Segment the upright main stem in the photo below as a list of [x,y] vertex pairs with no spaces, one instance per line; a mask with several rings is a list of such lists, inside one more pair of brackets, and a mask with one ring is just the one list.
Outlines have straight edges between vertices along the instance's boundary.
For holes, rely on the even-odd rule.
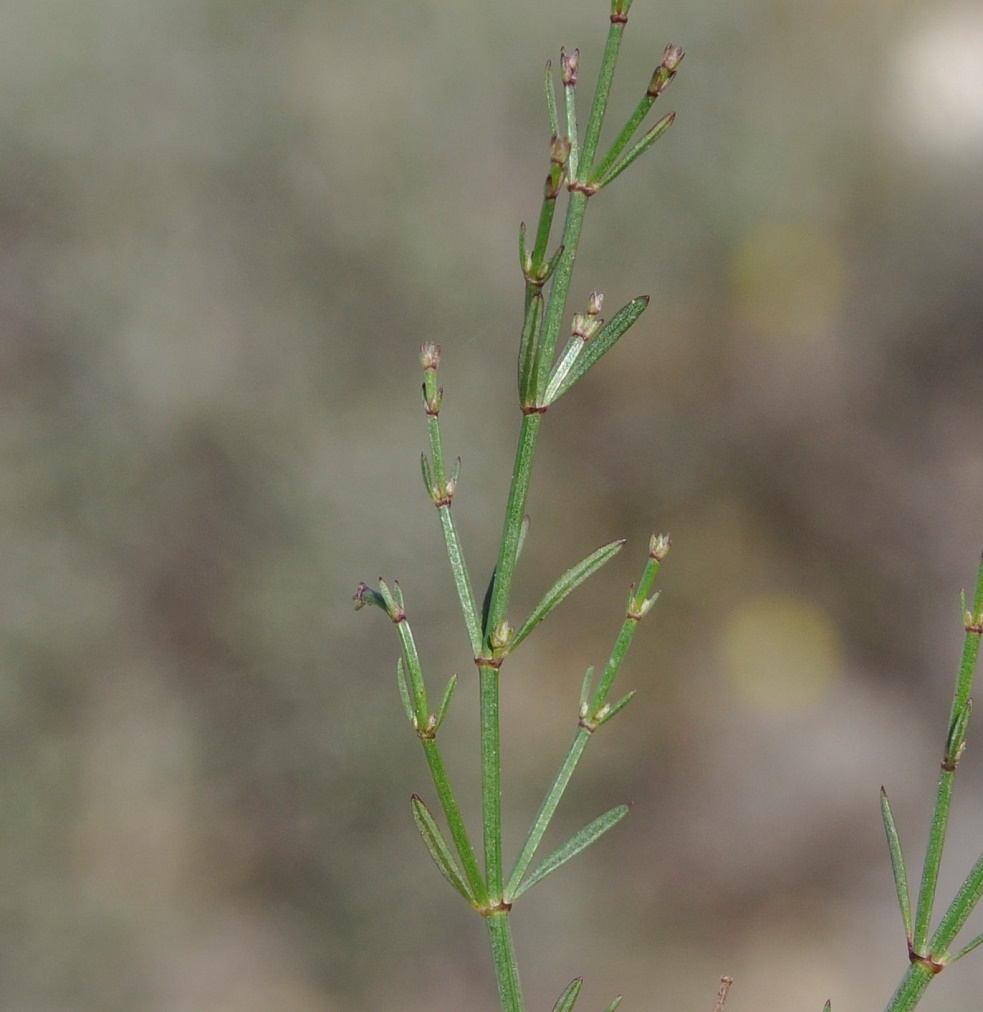
[[[535,407],[524,407],[500,546],[483,633],[482,652],[476,659],[479,670],[482,805],[488,906],[486,912],[503,1011],[522,1012],[523,1007],[509,921],[510,904],[503,902],[504,875],[502,845],[499,680],[501,660],[508,635],[507,614],[511,596],[523,520],[526,514],[533,460],[543,412],[542,401],[568,299],[575,259],[590,191],[583,187],[591,171],[624,26],[624,20],[612,18],[597,88],[588,123],[577,177],[569,182],[569,199],[561,241],[562,251],[552,278],[539,341],[539,368],[535,382]],[[570,140],[576,142],[575,125]]]

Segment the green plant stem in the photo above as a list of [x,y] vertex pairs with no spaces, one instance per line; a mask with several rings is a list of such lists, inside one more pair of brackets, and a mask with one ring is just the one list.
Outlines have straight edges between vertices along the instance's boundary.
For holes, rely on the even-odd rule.
[[477,656],[481,649],[481,633],[480,614],[477,608],[469,575],[467,569],[460,539],[449,503],[437,508],[445,543],[470,641],[473,655]]
[[488,902],[492,907],[501,902],[503,875],[501,804],[501,780],[499,710],[499,671],[494,665],[482,664],[479,668],[480,739],[482,786],[482,809],[484,836],[485,874],[488,890]]
[[949,816],[956,768],[965,744],[972,687],[981,639],[979,626],[983,617],[983,559],[978,570],[972,609],[965,617],[966,636],[949,721],[946,746],[939,782],[915,918],[913,946],[915,954],[929,955],[926,948]]
[[463,551],[451,508],[456,481],[448,482],[438,417],[443,393],[437,388],[436,377],[439,349],[433,346],[434,357],[430,360],[432,367],[424,369],[424,401],[427,411],[428,432],[433,468],[433,487],[428,489],[437,508],[446,548],[472,649],[472,655],[477,657],[481,647],[480,619]]
[[[626,22],[621,20],[611,19],[597,84],[580,154],[578,178],[584,182],[591,177],[604,118],[609,101],[610,93]],[[625,5],[625,15],[629,5]]]
[[886,1008],[885,1012],[910,1012],[917,1006],[935,975],[927,964],[917,961],[909,964],[904,976],[897,990]]
[[[500,669],[514,638],[516,644],[588,575],[621,546],[617,543],[602,547],[559,579],[517,635],[507,619],[529,495],[532,466],[543,414],[550,401],[575,382],[618,339],[643,310],[648,299],[637,299],[619,313],[608,330],[601,328],[596,349],[582,366],[571,357],[566,370],[549,386],[588,200],[599,187],[590,182],[628,11],[633,0],[612,0],[608,34],[582,147],[578,143],[575,91],[578,53],[562,56],[567,137],[561,138],[552,81],[547,67],[546,97],[551,130],[550,168],[532,254],[527,251],[525,227],[520,228],[520,258],[525,279],[525,314],[519,355],[518,386],[522,415],[499,552],[483,614],[479,613],[451,506],[457,480],[456,469],[448,476],[438,421],[442,393],[436,381],[441,349],[431,342],[420,347],[431,456],[422,455],[423,477],[439,518],[478,673],[484,870],[482,874],[435,739],[455,685],[452,678],[437,714],[430,712],[419,659],[397,584],[391,591],[381,580],[378,594],[359,583],[356,608],[371,603],[384,607],[400,633],[403,657],[396,671],[406,714],[419,736],[444,815],[464,870],[466,885],[440,829],[421,799],[413,797],[413,813],[425,842],[444,877],[478,907],[487,920],[503,1012],[522,1012],[523,1007],[509,918],[510,897],[519,886],[593,731],[627,704],[631,694],[611,706],[605,701],[638,622],[652,604],[643,593],[630,595],[627,617],[593,700],[582,694],[579,728],[536,818],[505,891],[502,846],[500,707]],[[536,882],[596,839],[626,814],[627,806],[618,806],[593,821],[544,862]],[[566,175],[568,200],[559,246],[551,258],[546,255],[557,202]],[[575,352],[583,358],[583,346],[594,334],[576,330]],[[656,572],[651,558],[640,586],[648,589]],[[588,317],[600,312],[600,297],[592,294]],[[642,117],[637,113],[631,122],[632,133]],[[546,301],[542,288],[550,281]]]
[[531,470],[542,414],[538,412],[523,414],[519,436],[498,561],[495,572],[493,588],[484,630],[485,646],[489,647],[489,638],[505,619],[510,599],[522,523],[525,513],[531,479]]
[[983,631],[983,558],[978,569],[972,608],[965,612],[965,641],[950,716],[945,751],[919,897],[910,963],[894,995],[886,1008],[886,1012],[909,1012],[916,1007],[932,979],[948,964],[950,946],[983,895],[983,855],[979,858],[963,884],[928,944],[928,935],[950,807],[955,770],[964,748],[971,709],[971,694]]
[[437,795],[466,876],[477,901],[483,905],[487,903],[488,889],[479,867],[475,853],[468,834],[464,820],[455,796],[436,740],[432,738],[421,737],[421,742]]
[[668,539],[653,538],[650,547],[650,553],[637,589],[632,589],[622,627],[616,640],[590,706],[590,715],[596,720],[600,710],[605,704],[612,688],[614,680],[626,656],[640,621],[648,607],[647,596],[651,590],[661,564],[661,554],[668,550]]
[[943,767],[937,788],[935,805],[917,903],[912,944],[914,953],[927,955],[926,948],[944,846],[954,784],[954,769],[947,770]]
[[486,917],[497,976],[502,1012],[523,1012],[523,1003],[511,931],[511,927],[508,909],[492,911]]

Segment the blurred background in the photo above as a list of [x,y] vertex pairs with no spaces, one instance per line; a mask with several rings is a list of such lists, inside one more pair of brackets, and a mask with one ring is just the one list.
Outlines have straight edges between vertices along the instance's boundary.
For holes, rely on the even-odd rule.
[[[14,1012],[493,1009],[497,1002],[483,925],[437,875],[411,823],[409,794],[433,792],[395,691],[396,636],[380,612],[351,610],[357,581],[399,578],[434,695],[454,670],[462,681],[444,732],[448,762],[476,832],[475,677],[432,507],[421,486],[420,342],[443,345],[444,445],[464,460],[455,508],[476,586],[484,587],[496,552],[517,424],[514,378],[521,305],[517,225],[536,222],[549,142],[541,85],[544,60],[579,45],[585,108],[607,29],[605,0],[361,3],[340,0],[41,0],[3,6],[0,36],[0,742],[0,1007]],[[609,127],[630,112],[670,40],[689,54],[659,107],[679,111],[673,130],[590,206],[571,310],[600,288],[609,312],[642,292],[653,300],[637,327],[545,420],[513,621],[569,566],[608,539],[628,537],[627,548],[547,622],[504,673],[506,841],[513,854],[571,736],[584,667],[604,663],[653,529],[673,534],[659,604],[639,632],[618,684],[637,700],[591,743],[548,845],[625,799],[632,817],[518,905],[514,920],[528,1007],[546,1010],[574,974],[586,975],[583,1005],[600,1009],[621,991],[626,1009],[710,1010],[721,973],[736,976],[727,1012],[882,1009],[907,961],[879,814],[877,787],[886,783],[917,880],[962,636],[959,590],[971,590],[983,537],[983,9],[973,2],[637,2],[631,12]],[[961,772],[940,903],[946,903],[983,844],[983,748],[973,731]],[[971,957],[933,983],[922,1009],[978,1009],[983,958]]]

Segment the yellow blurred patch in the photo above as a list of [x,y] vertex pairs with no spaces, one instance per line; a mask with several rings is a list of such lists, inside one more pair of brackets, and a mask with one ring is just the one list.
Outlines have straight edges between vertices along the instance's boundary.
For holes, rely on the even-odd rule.
[[841,308],[845,270],[843,259],[831,234],[801,223],[780,222],[764,225],[750,233],[735,250],[731,265],[731,293],[734,314],[740,323],[771,338],[801,340],[815,336],[834,321]]
[[835,629],[825,611],[799,598],[790,595],[757,598],[744,605],[731,616],[724,626],[721,639],[722,655],[725,675],[738,693],[755,706],[777,712],[798,711],[816,703],[831,690],[841,674],[841,645]]

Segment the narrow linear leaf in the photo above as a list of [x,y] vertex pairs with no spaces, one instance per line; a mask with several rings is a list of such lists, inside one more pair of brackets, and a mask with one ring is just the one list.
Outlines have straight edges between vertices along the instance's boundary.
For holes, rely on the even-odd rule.
[[824,1008],[823,1012],[831,1012],[831,1001],[827,1000],[824,1006]]
[[596,721],[596,726],[599,727],[608,722],[629,704],[635,695],[635,690],[632,690],[608,708],[603,708]]
[[526,239],[527,231],[525,223],[521,221],[519,231],[519,253],[521,269],[525,275],[532,269],[532,259],[528,252]]
[[623,546],[626,540],[620,539],[599,548],[585,559],[562,575],[547,592],[526,621],[509,643],[510,652],[576,588],[614,556]]
[[560,259],[566,248],[561,244],[547,262],[546,269],[544,277],[544,281],[549,280],[553,275]]
[[572,1012],[581,991],[583,984],[583,978],[578,977],[571,982],[564,991],[554,1006],[553,1012]]
[[599,189],[609,184],[661,137],[672,124],[675,118],[675,113],[671,112],[658,121],[653,127],[649,129],[617,164],[596,181],[595,185]]
[[424,484],[428,495],[433,499],[435,487],[434,477],[431,462],[425,452],[421,454],[421,468]]
[[530,519],[527,513],[523,518],[520,525],[516,550],[516,564],[521,557],[530,525]]
[[552,136],[559,136],[559,127],[557,109],[554,86],[552,76],[552,62],[548,60],[546,64],[545,77],[545,90],[549,122]]
[[404,664],[401,656],[397,663],[397,677],[399,693],[407,719],[411,724],[415,723],[414,713],[408,686]]
[[975,938],[952,958],[950,962],[954,962],[983,944],[983,933]]
[[595,670],[593,666],[589,666],[586,671],[582,685],[580,697],[580,707],[582,711],[588,704],[590,697],[590,692]]
[[940,952],[948,950],[983,896],[983,854],[981,854],[963,882],[936,930],[929,943],[931,951]]
[[553,403],[558,396],[557,392],[563,385],[565,380],[574,366],[577,360],[587,346],[583,336],[575,335],[569,339],[567,344],[553,366],[548,378],[543,400],[547,404]]
[[488,619],[493,591],[497,574],[497,565],[493,569],[487,585],[482,604],[481,619],[481,628],[486,630],[488,623]]
[[518,389],[521,404],[531,404],[535,398],[535,380],[538,369],[539,343],[544,304],[542,292],[536,292],[530,299],[522,329],[518,362]]
[[430,853],[442,875],[470,904],[475,905],[475,897],[433,817],[421,798],[414,794],[410,799],[415,822]]
[[912,920],[909,888],[900,841],[885,789],[881,787],[881,808],[890,854],[893,875],[907,939],[910,945],[912,938]]
[[641,296],[633,300],[620,309],[590,340],[576,359],[550,403],[554,403],[582,377],[602,356],[606,354],[643,313],[649,302],[649,296]]
[[620,1005],[622,1001],[622,996],[618,995],[610,1004],[606,1009],[605,1012],[614,1012]]
[[617,824],[628,814],[629,806],[622,804],[610,810],[579,831],[564,844],[545,859],[523,882],[514,893],[513,901],[539,881],[553,872],[594,842],[602,835]]
[[442,724],[447,712],[452,697],[456,688],[458,681],[457,674],[451,676],[446,688],[436,717],[435,730],[439,729]]

